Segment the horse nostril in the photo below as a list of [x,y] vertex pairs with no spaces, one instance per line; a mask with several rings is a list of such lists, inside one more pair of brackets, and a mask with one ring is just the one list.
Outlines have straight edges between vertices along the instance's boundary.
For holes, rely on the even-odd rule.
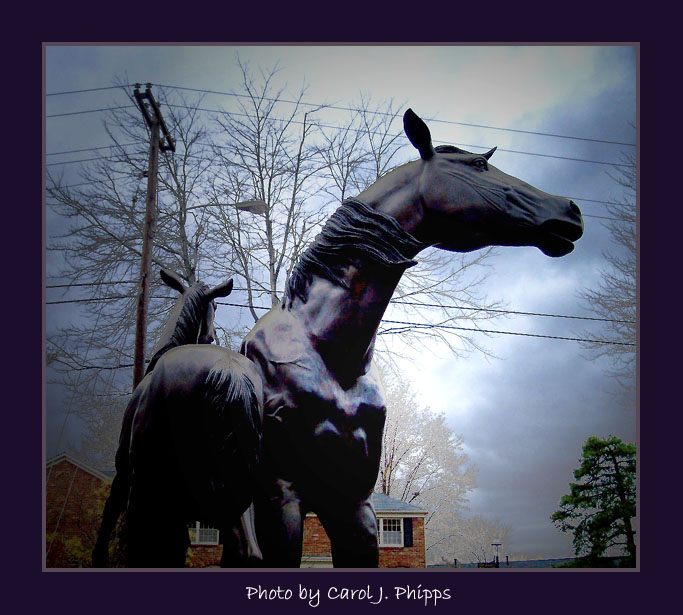
[[569,205],[569,207],[572,213],[573,213],[579,217],[581,217],[581,212],[579,207],[574,202],[570,200]]

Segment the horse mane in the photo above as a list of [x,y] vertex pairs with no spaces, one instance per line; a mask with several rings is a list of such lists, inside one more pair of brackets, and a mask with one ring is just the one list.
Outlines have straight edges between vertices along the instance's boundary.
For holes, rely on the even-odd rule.
[[434,148],[436,152],[441,153],[446,153],[467,154],[471,154],[473,153],[451,145],[439,145]]
[[211,288],[206,284],[197,282],[184,292],[177,300],[167,321],[145,373],[149,373],[154,367],[163,354],[175,347],[196,343],[198,338],[202,323],[206,313],[206,295]]
[[291,307],[291,303],[297,295],[303,302],[307,301],[308,289],[314,274],[322,277],[344,288],[348,288],[344,275],[344,269],[350,265],[358,268],[369,263],[393,271],[401,272],[417,263],[405,254],[414,254],[425,246],[401,227],[397,220],[391,216],[374,210],[358,200],[348,198],[330,217],[312,244],[300,258],[286,282],[284,305]]

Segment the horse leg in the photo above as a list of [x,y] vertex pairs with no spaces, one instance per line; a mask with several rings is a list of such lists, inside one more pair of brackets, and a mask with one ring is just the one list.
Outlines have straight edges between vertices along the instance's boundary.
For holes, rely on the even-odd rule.
[[221,542],[223,546],[220,567],[242,568],[262,566],[263,557],[256,538],[256,532],[254,522],[254,505],[252,504],[244,513],[238,522],[230,528],[221,529]]
[[331,506],[326,506],[316,512],[331,542],[333,564],[334,568],[377,568],[379,564],[378,531],[376,515],[369,498],[360,502],[347,503],[343,502],[333,502]]
[[146,385],[140,385],[135,391],[124,412],[118,446],[115,456],[115,465],[116,473],[112,482],[110,493],[105,503],[102,517],[102,521],[92,556],[93,567],[107,567],[109,563],[109,544],[111,536],[119,517],[126,508],[129,491],[129,448],[132,426],[136,410],[141,396],[146,389]]
[[117,473],[113,479],[110,494],[106,500],[103,512],[101,526],[98,534],[96,543],[92,553],[92,560],[93,566],[98,568],[107,567],[109,563],[109,544],[112,532],[115,526],[119,516],[125,507],[125,501],[127,494],[127,483],[121,474]]
[[162,485],[154,485],[146,480],[131,489],[124,530],[126,567],[143,568],[173,568],[184,567],[188,548],[190,544],[187,526],[184,517],[178,513],[176,503],[163,497],[165,490]]
[[267,494],[260,494],[255,504],[255,519],[258,543],[263,555],[263,567],[298,568],[301,562],[303,537],[303,524],[305,513],[301,499],[288,481],[278,479],[273,482]]
[[182,519],[170,519],[165,522],[161,522],[159,517],[148,517],[144,520],[134,520],[128,526],[126,545],[126,567],[133,568],[181,568],[185,566],[187,551],[190,543],[186,525]]

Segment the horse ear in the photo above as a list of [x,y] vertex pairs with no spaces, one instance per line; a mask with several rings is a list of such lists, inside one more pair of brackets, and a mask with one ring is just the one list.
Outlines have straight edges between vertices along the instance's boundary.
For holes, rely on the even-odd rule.
[[209,301],[219,297],[224,297],[228,296],[231,292],[233,287],[233,280],[232,278],[217,286],[208,292],[207,297]]
[[489,151],[483,154],[483,157],[489,160],[490,158],[496,150],[497,148],[496,146]]
[[428,160],[434,155],[435,151],[432,145],[431,136],[430,132],[427,126],[420,117],[415,114],[412,109],[408,109],[405,113],[403,118],[404,128],[406,135],[414,147],[419,151],[420,155],[423,160]]
[[160,269],[160,275],[163,281],[170,287],[176,290],[182,294],[186,289],[180,277],[176,273],[166,269]]

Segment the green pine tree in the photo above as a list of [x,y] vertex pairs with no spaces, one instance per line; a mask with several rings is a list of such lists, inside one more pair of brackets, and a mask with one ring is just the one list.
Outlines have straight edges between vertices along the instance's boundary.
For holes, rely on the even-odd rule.
[[627,558],[626,564],[634,567],[636,554],[635,533],[631,521],[636,515],[636,444],[626,443],[613,435],[603,441],[595,436],[590,436],[584,445],[581,466],[573,472],[577,482],[570,483],[570,493],[562,497],[559,509],[551,515],[551,520],[562,532],[574,532],[573,544],[576,556],[585,556],[587,561],[596,562],[611,547],[620,547]]

